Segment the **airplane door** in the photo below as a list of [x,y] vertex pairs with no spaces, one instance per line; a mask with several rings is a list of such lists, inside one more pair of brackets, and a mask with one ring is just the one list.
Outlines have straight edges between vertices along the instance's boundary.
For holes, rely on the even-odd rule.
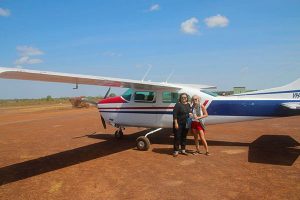
[[178,98],[179,96],[178,92],[162,91],[159,96],[161,98],[157,101],[160,102],[159,108],[160,106],[161,110],[162,108],[161,113],[159,113],[157,117],[158,127],[167,128],[172,128],[173,124],[173,109],[176,102],[178,102]]
[[157,109],[155,108],[156,102],[156,92],[152,91],[133,91],[133,93],[130,101],[122,106],[122,108],[119,113],[116,122],[122,125],[134,126],[147,127],[157,127]]

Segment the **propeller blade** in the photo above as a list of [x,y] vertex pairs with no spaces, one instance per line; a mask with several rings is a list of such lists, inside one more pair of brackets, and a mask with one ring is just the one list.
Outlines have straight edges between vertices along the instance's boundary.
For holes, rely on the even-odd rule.
[[106,129],[106,123],[102,115],[100,114],[102,124],[104,129]]
[[111,88],[110,86],[104,97],[105,100],[108,96],[111,89]]

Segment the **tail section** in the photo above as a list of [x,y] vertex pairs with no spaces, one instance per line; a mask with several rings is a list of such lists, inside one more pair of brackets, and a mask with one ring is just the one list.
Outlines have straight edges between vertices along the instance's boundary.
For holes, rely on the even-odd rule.
[[262,90],[251,92],[233,95],[235,96],[239,96],[243,97],[244,96],[248,98],[254,96],[252,97],[258,98],[285,99],[296,100],[300,100],[300,78],[297,79],[297,80],[284,86],[273,88]]

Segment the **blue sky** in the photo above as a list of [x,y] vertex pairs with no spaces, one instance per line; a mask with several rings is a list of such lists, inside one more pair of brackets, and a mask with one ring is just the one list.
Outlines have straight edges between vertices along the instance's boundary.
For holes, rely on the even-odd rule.
[[[84,1],[74,0],[70,1],[50,0],[41,1],[35,0],[18,1],[14,0],[0,0],[0,67],[18,67],[29,69],[85,74],[134,79],[142,79],[150,64],[152,68],[146,79],[154,81],[165,81],[172,71],[174,72],[169,82],[204,84],[214,85],[221,89],[230,89],[235,86],[245,86],[249,89],[261,89],[283,85],[300,78],[300,1],[292,0],[279,1],[275,0],[270,1],[256,0],[251,1],[175,0],[162,1],[142,0],[112,0]],[[81,86],[78,91],[72,89],[73,85],[10,80],[0,79],[0,98],[36,98],[50,95],[54,97],[88,95],[92,96],[103,95],[107,88],[94,86]],[[111,91],[119,94],[118,88]]]

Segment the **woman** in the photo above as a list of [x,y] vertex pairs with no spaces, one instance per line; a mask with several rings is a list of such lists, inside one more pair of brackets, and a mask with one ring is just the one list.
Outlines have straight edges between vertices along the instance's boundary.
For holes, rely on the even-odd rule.
[[206,151],[205,155],[210,155],[208,150],[208,146],[205,137],[205,128],[203,123],[201,123],[202,120],[208,116],[208,114],[206,108],[201,104],[200,103],[200,97],[196,95],[195,94],[192,98],[192,106],[191,110],[192,114],[192,120],[191,129],[194,135],[194,137],[196,148],[197,150],[195,154],[200,153],[199,144],[199,140],[198,142],[199,136],[202,143],[204,146]]
[[185,148],[186,144],[186,140],[188,129],[186,125],[187,121],[187,117],[188,118],[191,111],[191,108],[189,103],[188,102],[188,95],[185,93],[181,93],[183,94],[180,94],[178,103],[176,103],[174,108],[173,111],[173,122],[174,142],[174,151],[173,155],[174,157],[178,156],[179,150],[179,146],[181,146],[181,154],[186,155],[187,155]]

